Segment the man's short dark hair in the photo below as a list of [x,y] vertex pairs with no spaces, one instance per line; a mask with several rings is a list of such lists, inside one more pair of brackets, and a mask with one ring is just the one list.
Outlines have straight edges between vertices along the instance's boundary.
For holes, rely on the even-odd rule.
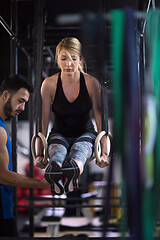
[[23,88],[27,89],[30,94],[33,93],[34,88],[33,87],[32,83],[28,82],[25,76],[18,74],[14,74],[12,75],[11,75],[4,79],[1,85],[0,86],[0,95],[6,90],[10,92],[16,92],[20,89]]

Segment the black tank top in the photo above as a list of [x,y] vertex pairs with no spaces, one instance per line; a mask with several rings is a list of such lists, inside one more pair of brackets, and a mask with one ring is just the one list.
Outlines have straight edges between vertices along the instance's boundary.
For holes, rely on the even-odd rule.
[[96,134],[90,115],[90,111],[92,107],[92,102],[86,87],[85,80],[83,74],[84,73],[80,73],[80,91],[78,96],[71,104],[67,99],[63,91],[61,78],[59,73],[56,92],[52,107],[52,111],[53,111],[55,116],[55,120],[54,125],[51,131],[51,133],[59,133],[67,137],[78,137],[84,133],[86,132],[90,132],[96,135]]

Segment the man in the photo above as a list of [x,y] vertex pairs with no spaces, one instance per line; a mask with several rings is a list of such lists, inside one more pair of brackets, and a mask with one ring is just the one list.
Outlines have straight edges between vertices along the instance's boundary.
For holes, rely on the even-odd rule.
[[4,120],[10,118],[16,117],[21,111],[24,111],[26,102],[28,101],[30,95],[33,91],[33,86],[27,82],[23,76],[16,74],[17,75],[12,75],[5,79],[2,83],[0,87],[0,236],[18,236],[17,227],[15,224],[13,213],[13,187],[40,188],[49,188],[50,186],[45,179],[40,180],[26,177],[22,175],[12,171],[12,163],[11,148],[11,144],[8,133],[5,126]]

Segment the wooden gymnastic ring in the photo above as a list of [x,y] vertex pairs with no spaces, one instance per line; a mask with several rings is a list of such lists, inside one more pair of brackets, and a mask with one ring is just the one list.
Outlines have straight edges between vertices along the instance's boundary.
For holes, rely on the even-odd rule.
[[[104,132],[103,130],[102,132],[100,132],[96,138],[94,146],[94,150],[96,159],[99,164],[101,161],[100,157],[101,155],[101,149],[100,142],[101,138],[105,135],[107,135],[107,141],[108,141],[107,146],[107,155],[110,156],[111,148],[111,141],[112,135],[110,133],[106,134],[105,130]],[[108,146],[109,143],[109,148]]]
[[44,150],[44,155],[43,160],[42,160],[44,164],[48,161],[48,146],[45,136],[40,132],[38,132],[38,136],[37,135],[33,135],[31,142],[31,149],[32,155],[34,159],[35,160],[37,156],[36,155],[35,145],[37,137],[38,137],[40,138],[43,144]]

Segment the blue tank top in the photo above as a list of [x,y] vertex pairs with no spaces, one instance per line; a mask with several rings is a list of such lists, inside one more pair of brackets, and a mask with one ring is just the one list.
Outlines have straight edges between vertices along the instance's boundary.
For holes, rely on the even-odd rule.
[[90,115],[90,111],[92,108],[92,102],[86,87],[84,76],[82,72],[80,74],[80,91],[78,97],[71,103],[68,101],[63,91],[62,83],[60,75],[60,73],[58,77],[57,87],[52,107],[52,111],[54,112],[55,118],[54,125],[51,131],[51,133],[59,133],[67,137],[78,137],[84,133],[88,132],[92,133],[96,135],[96,134]]
[[[13,187],[11,186],[4,185],[0,184],[0,219],[6,219],[15,217],[13,215]],[[11,142],[9,136],[9,135],[5,126],[4,119],[3,121],[0,117],[0,127],[2,127],[6,130],[7,136],[7,144],[6,144],[8,152],[9,157],[9,161],[8,168],[11,172],[12,170],[12,161],[11,146]]]

